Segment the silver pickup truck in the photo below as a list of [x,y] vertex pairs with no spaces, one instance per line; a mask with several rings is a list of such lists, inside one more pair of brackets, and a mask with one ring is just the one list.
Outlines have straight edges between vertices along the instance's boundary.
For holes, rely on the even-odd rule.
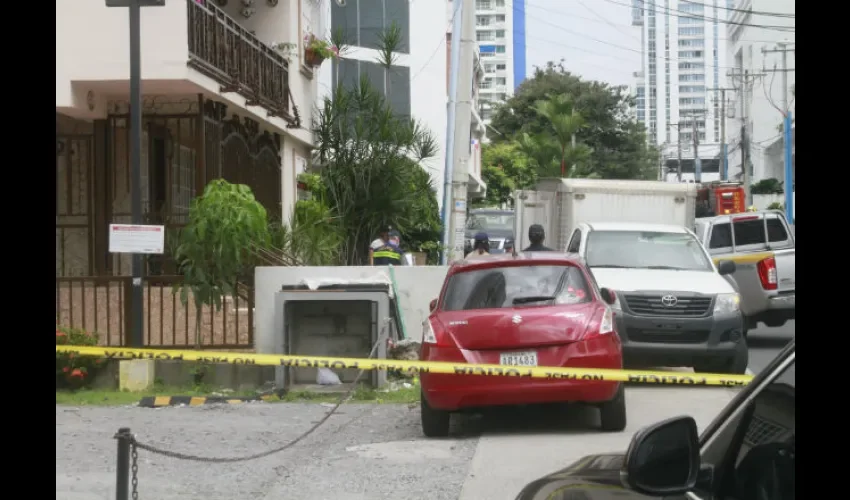
[[770,210],[701,218],[695,220],[695,232],[715,262],[722,260],[733,260],[736,264],[736,272],[726,277],[741,294],[741,307],[745,321],[745,333],[762,321],[769,327],[778,327],[795,318],[795,236],[793,227],[788,224],[784,215],[778,211]]

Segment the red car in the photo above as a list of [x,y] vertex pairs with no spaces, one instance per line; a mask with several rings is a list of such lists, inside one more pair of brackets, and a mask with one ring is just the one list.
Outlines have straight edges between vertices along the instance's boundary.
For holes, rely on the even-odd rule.
[[[431,314],[423,324],[423,335],[420,359],[424,361],[495,364],[511,366],[541,366],[621,369],[623,365],[621,345],[610,306],[615,296],[608,289],[599,289],[582,259],[553,251],[493,257],[456,263],[449,268],[439,299],[431,301]],[[602,429],[608,431],[622,431],[626,425],[626,410],[623,384],[616,382],[577,380],[551,380],[534,378],[421,373],[421,423],[424,434],[429,437],[442,437],[448,434],[451,413],[494,406],[568,402],[590,403],[600,407]]]

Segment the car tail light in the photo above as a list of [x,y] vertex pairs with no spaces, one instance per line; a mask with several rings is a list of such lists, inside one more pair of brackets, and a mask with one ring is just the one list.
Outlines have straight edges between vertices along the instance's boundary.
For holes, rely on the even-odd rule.
[[595,336],[607,335],[614,332],[614,314],[611,308],[606,306],[597,310],[592,321],[588,325],[585,336],[585,339],[591,338]]
[[435,332],[431,323],[430,319],[426,319],[423,323],[423,329],[422,342],[426,344],[437,344],[437,340]]
[[757,269],[760,281],[764,290],[776,290],[778,287],[777,271],[775,258],[769,257],[758,262]]

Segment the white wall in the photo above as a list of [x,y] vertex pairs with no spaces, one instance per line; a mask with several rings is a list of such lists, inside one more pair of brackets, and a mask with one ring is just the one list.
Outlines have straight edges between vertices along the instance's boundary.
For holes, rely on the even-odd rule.
[[[752,143],[750,150],[753,167],[753,182],[766,178],[774,177],[782,180],[782,163],[770,162],[765,150],[767,146],[781,137],[777,127],[782,121],[782,115],[771,103],[768,95],[776,106],[782,106],[782,73],[768,73],[763,77],[757,79],[747,94],[744,104],[748,115],[748,133]],[[781,68],[781,54],[763,54],[761,49],[775,49],[777,42],[786,41],[795,42],[794,31],[781,31],[750,26],[729,25],[726,34],[728,39],[727,65],[754,74],[761,73],[763,69]],[[730,173],[741,173],[740,131],[741,127],[741,96],[739,91],[734,97],[734,118],[727,121],[727,140],[730,145]],[[795,0],[740,0],[735,2],[735,8],[791,14],[795,14]],[[771,16],[735,14],[732,20],[750,25],[795,26],[795,19]],[[795,68],[795,53],[788,52],[788,68]],[[795,72],[788,72],[788,88],[795,83]],[[739,79],[730,79],[730,84],[737,86],[741,83]],[[742,66],[737,66],[736,57],[740,53]]]

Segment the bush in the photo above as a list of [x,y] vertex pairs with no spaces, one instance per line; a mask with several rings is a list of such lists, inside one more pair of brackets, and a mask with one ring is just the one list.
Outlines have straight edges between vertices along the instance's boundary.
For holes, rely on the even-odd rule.
[[[78,356],[71,353],[62,353],[56,352],[56,389],[79,389],[90,383],[97,371],[105,361],[100,358]],[[98,337],[96,333],[90,333],[83,330],[57,325],[56,330],[56,345],[68,345],[91,346],[97,345]]]

